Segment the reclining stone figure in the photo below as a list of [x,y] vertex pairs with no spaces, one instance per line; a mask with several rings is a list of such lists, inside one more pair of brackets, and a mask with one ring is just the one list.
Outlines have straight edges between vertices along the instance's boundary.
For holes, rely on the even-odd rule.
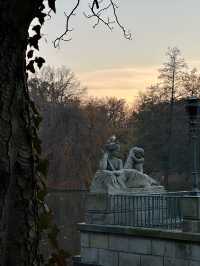
[[143,173],[144,155],[144,149],[139,147],[132,147],[130,151],[127,159],[125,163],[124,169],[126,178],[126,187],[129,188],[147,188],[149,189],[154,187],[152,186],[159,186],[158,182],[149,176]]
[[100,193],[107,193],[116,194],[114,193],[143,192],[147,191],[154,192],[159,192],[164,191],[164,188],[158,184],[158,182],[149,176],[143,173],[144,155],[144,150],[139,147],[133,147],[130,151],[127,159],[123,169],[123,164],[122,160],[118,158],[118,154],[120,150],[120,144],[116,141],[116,137],[112,136],[107,142],[105,146],[105,151],[101,160],[100,161],[99,169],[96,173],[92,181],[90,189],[91,192]]
[[140,147],[134,147],[130,150],[129,155],[125,163],[125,164],[124,168],[127,169],[135,169],[142,173],[143,173],[144,156],[144,149]]

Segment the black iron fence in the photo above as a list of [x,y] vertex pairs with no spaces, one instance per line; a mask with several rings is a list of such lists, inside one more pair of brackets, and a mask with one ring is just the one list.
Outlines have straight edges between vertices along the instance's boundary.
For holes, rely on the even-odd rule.
[[119,225],[137,227],[155,228],[174,229],[180,229],[183,219],[181,208],[181,199],[184,195],[184,193],[164,193],[162,194],[128,195],[123,194],[117,195],[111,195],[107,196],[107,207],[103,210],[88,210],[89,217],[93,217],[93,224],[97,219],[100,224],[102,218],[102,223],[112,225]]
[[115,195],[110,197],[110,210],[113,215],[113,221],[112,221],[114,225],[122,225],[138,227],[159,228],[175,229],[179,228],[183,220],[181,212],[181,205],[180,196],[170,195],[130,195]]

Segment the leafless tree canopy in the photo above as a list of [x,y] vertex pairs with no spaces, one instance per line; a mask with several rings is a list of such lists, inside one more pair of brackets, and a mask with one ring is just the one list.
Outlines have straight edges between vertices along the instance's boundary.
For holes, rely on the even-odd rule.
[[28,80],[29,86],[32,98],[38,103],[40,103],[40,107],[44,107],[43,103],[47,102],[56,103],[65,103],[75,99],[80,98],[84,96],[86,92],[86,88],[82,87],[80,83],[73,72],[65,67],[56,68],[48,66],[44,67],[38,75]]

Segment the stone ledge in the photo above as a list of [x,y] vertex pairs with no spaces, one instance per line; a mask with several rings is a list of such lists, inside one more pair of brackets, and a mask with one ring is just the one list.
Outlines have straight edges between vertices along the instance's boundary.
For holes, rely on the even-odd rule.
[[97,264],[89,263],[85,263],[81,261],[81,259],[80,255],[78,255],[73,257],[72,258],[73,266],[75,266],[102,266],[98,264],[98,265]]
[[91,232],[100,233],[115,234],[122,235],[137,236],[144,237],[149,238],[147,237],[158,239],[175,240],[188,242],[193,243],[200,243],[200,233],[195,233],[176,231],[165,230],[148,228],[140,228],[124,226],[99,225],[80,223],[78,224],[80,232],[84,232],[93,233]]

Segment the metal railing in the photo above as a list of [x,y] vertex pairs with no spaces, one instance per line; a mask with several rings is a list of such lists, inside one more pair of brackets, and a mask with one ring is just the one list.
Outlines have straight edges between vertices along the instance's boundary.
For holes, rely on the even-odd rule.
[[112,223],[114,225],[121,225],[137,227],[159,228],[176,229],[180,228],[183,218],[182,218],[180,202],[181,197],[172,195],[137,195],[133,196],[123,195],[115,195],[110,197],[110,212],[113,216]]
[[136,227],[157,228],[170,229],[180,229],[183,221],[183,218],[181,210],[181,198],[186,194],[182,193],[164,193],[162,194],[128,195],[121,194],[119,195],[109,195],[107,198],[107,206],[105,210],[89,210],[90,214],[99,216],[104,217],[104,224],[115,225],[129,226]]

